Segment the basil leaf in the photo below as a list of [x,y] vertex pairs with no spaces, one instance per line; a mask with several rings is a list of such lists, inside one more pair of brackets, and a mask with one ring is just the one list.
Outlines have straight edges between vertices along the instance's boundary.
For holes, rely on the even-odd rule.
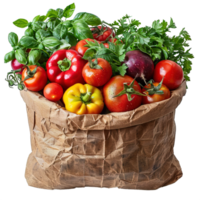
[[55,17],[55,18],[59,16],[58,15],[57,11],[53,9],[49,9],[47,13],[46,17],[52,18]]
[[79,14],[78,12],[74,18],[76,20],[81,19],[87,23],[89,25],[96,26],[102,23],[100,19],[100,18],[93,14],[84,12],[80,12]]
[[25,36],[21,38],[19,42],[20,45],[27,48],[33,48],[37,46],[38,44],[38,43],[33,37],[27,36]]
[[22,49],[18,49],[17,51],[16,49],[15,56],[18,62],[25,65],[27,62],[26,54],[25,53]]
[[33,32],[32,28],[29,28],[25,30],[25,36],[35,37],[34,36],[34,30]]
[[67,27],[61,24],[60,24],[57,26],[56,27],[53,32],[53,36],[57,37],[59,39],[64,39],[67,35],[68,29],[66,28]]
[[44,39],[43,42],[44,46],[51,49],[55,48],[60,45],[62,44],[60,40],[59,40],[55,37],[48,37]]
[[43,30],[44,29],[40,29],[36,32],[35,36],[39,43],[40,42],[43,40],[43,39],[52,35],[51,32]]
[[28,58],[28,62],[30,65],[34,65],[38,63],[38,62],[41,57],[41,51],[39,50],[33,50],[31,51],[30,52]]
[[61,41],[62,43],[57,50],[64,49],[68,49],[72,46],[67,42],[69,41],[62,39]]
[[56,20],[52,20],[48,21],[47,26],[49,28],[52,30],[54,30],[55,27],[59,24],[60,24],[61,21],[58,19],[54,19]]
[[42,21],[46,20],[47,17],[45,15],[39,16],[41,15],[37,15],[33,20],[32,23],[34,23],[38,21]]
[[68,18],[72,16],[74,12],[75,8],[75,4],[73,3],[69,5],[64,9],[63,16],[66,18]]
[[73,34],[69,32],[68,31],[66,38],[65,39],[71,46],[75,46],[77,43],[78,42],[77,39],[74,35],[75,34]]
[[10,32],[8,36],[8,40],[12,47],[15,47],[18,43],[18,37],[16,33],[12,32]]
[[91,31],[86,22],[85,22],[81,20],[76,20],[73,24],[74,31],[74,35],[80,40],[81,40],[88,38],[93,38],[92,32]]
[[25,19],[19,19],[15,21],[12,23],[16,26],[20,28],[24,28],[28,26],[28,21]]
[[40,29],[44,28],[44,24],[46,27],[46,24],[45,23],[41,21],[36,21],[38,22],[32,23],[32,28],[35,32],[36,31]]
[[57,13],[58,17],[58,18],[62,19],[63,17],[64,9],[61,7],[56,7],[55,9]]
[[15,53],[16,52],[12,51],[8,53],[4,56],[4,63],[7,63],[11,61],[15,58]]
[[67,20],[61,23],[67,27],[67,28],[72,27],[72,23],[70,22],[73,20]]

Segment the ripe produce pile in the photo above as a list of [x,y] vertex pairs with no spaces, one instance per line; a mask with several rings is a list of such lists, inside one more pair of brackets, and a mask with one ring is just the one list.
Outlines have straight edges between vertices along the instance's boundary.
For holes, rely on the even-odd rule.
[[132,19],[127,15],[118,20],[113,23],[109,23],[102,20],[94,14],[84,12],[78,13],[72,18],[75,8],[74,3],[63,9],[50,9],[46,15],[38,15],[30,23],[25,19],[19,19],[12,23],[18,27],[26,28],[24,36],[19,39],[17,34],[12,32],[8,34],[8,38],[13,50],[6,54],[4,58],[5,63],[11,62],[12,69],[7,75],[6,79],[10,87],[17,85],[19,90],[23,90],[25,87],[29,90],[42,93],[48,100],[56,102],[62,99],[67,110],[77,114],[98,114],[102,112],[105,107],[111,112],[122,112],[132,110],[143,104],[153,103],[170,98],[170,91],[179,87],[183,80],[190,81],[189,75],[191,68],[193,55],[190,52],[188,41],[191,39],[187,31],[183,28],[178,36],[171,37],[166,34],[176,27],[171,18],[169,25],[164,19],[163,21],[157,20],[153,22],[151,26],[140,27],[140,21]]

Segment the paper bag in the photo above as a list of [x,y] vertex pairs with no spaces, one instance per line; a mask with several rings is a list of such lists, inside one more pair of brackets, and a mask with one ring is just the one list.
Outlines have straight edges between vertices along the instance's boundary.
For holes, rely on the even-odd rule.
[[176,128],[174,119],[175,117],[175,110],[180,103],[186,92],[186,84],[185,80],[180,87],[172,92],[171,98],[160,102],[140,106],[136,109],[128,112],[87,115],[76,115],[65,110],[58,104],[47,100],[40,94],[26,90],[22,91],[21,95],[26,105],[30,130],[32,151],[28,159],[25,175],[27,181],[30,186],[47,189],[64,189],[89,186],[96,187],[115,187],[127,189],[136,189],[153,190],[176,182],[182,175],[181,167],[173,152]]

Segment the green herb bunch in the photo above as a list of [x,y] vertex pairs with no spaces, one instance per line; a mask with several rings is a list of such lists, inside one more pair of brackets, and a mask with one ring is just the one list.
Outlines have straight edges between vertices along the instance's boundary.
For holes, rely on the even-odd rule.
[[55,10],[53,9],[48,10],[47,15],[37,15],[30,23],[25,19],[19,19],[13,22],[14,25],[20,28],[26,28],[25,32],[23,37],[19,40],[17,34],[12,32],[8,34],[8,39],[13,49],[13,50],[6,54],[4,58],[5,63],[9,62],[16,58],[19,63],[26,65],[32,65],[36,64],[45,67],[46,62],[51,55],[56,51],[60,49],[66,49],[72,46],[76,45],[77,41],[87,38],[94,38],[88,25],[95,26],[101,24],[101,21],[96,15],[84,12],[77,13],[74,18],[70,20],[69,19],[73,14],[75,9],[75,5],[74,3],[67,6],[64,10],[59,8]]
[[[106,24],[114,29],[114,31],[118,40],[116,45],[108,41],[104,41],[109,44],[109,48],[105,48],[105,46],[96,42],[95,43],[87,41],[88,44],[85,46],[89,47],[85,53],[83,57],[84,59],[103,58],[108,61],[111,65],[113,70],[113,76],[119,74],[123,76],[127,73],[126,72],[127,66],[123,63],[125,55],[128,51],[139,50],[149,55],[152,59],[155,65],[161,60],[171,60],[175,62],[180,65],[183,69],[185,78],[188,83],[193,81],[191,75],[194,65],[193,60],[196,59],[196,54],[192,53],[192,49],[190,41],[193,41],[193,39],[186,27],[181,27],[177,34],[169,35],[174,32],[171,30],[179,29],[179,28],[173,16],[169,16],[168,20],[164,19],[153,19],[150,23],[150,25],[143,25],[142,21],[132,15],[126,13],[119,18]],[[189,89],[189,85],[187,85],[187,89]],[[120,41],[124,43],[118,42]]]

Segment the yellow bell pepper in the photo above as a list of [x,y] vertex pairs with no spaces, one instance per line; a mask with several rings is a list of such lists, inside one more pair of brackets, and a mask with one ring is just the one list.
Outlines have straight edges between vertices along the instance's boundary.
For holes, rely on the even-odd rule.
[[70,112],[75,113],[80,115],[83,114],[98,114],[102,112],[104,105],[103,98],[100,90],[99,89],[88,84],[83,85],[83,84],[78,83],[68,88],[65,92],[63,96],[63,100],[65,105],[66,110],[67,110]]

